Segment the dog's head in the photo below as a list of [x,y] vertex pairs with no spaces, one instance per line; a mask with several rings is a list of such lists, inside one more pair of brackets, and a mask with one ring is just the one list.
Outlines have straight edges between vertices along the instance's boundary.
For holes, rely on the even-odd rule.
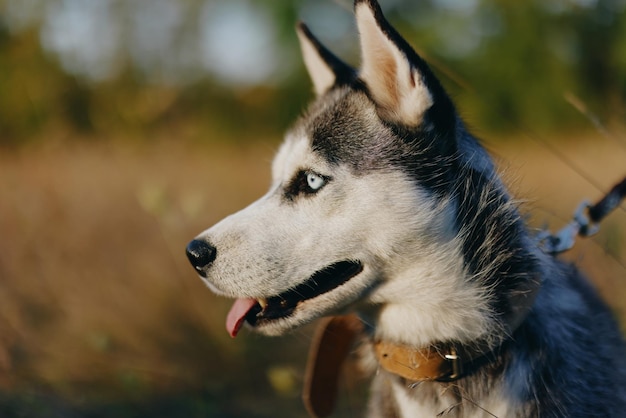
[[[297,29],[304,57],[317,97],[305,114],[296,122],[276,156],[272,168],[273,182],[267,194],[240,212],[231,215],[198,236],[187,248],[189,260],[214,293],[236,299],[227,319],[227,328],[233,337],[244,322],[263,333],[274,335],[363,301],[383,305],[392,301],[398,306],[411,305],[411,316],[401,321],[412,325],[417,321],[433,328],[439,319],[432,317],[445,310],[447,323],[458,323],[458,329],[450,330],[450,335],[481,333],[486,310],[483,290],[467,284],[457,221],[458,204],[452,192],[456,167],[467,164],[459,154],[472,143],[458,141],[463,130],[450,100],[427,65],[387,22],[375,0],[356,0],[355,7],[363,64],[357,71],[334,56],[301,23]],[[480,148],[475,149],[479,169],[489,173],[493,166]],[[390,322],[401,314],[391,309],[386,314]]]

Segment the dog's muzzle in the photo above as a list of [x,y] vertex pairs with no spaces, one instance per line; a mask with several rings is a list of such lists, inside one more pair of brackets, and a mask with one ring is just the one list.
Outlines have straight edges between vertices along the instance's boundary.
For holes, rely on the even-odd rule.
[[206,271],[211,265],[215,259],[217,251],[215,247],[208,243],[209,242],[193,239],[186,248],[186,253],[189,260],[194,268],[201,276],[206,278]]

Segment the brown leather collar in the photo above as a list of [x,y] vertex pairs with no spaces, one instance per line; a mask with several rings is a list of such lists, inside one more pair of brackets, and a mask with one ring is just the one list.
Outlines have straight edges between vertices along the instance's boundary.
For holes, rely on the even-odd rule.
[[373,344],[376,357],[381,367],[387,371],[411,381],[418,381],[431,380],[446,381],[455,380],[464,375],[465,365],[470,359],[462,358],[454,345],[449,345],[445,348],[431,347],[417,349],[412,347],[379,341]]
[[[332,413],[336,401],[339,378],[342,366],[352,350],[356,339],[365,336],[364,327],[359,317],[353,314],[351,315],[330,317],[322,319],[318,327],[309,352],[303,391],[303,400],[307,410],[312,417],[328,417]],[[413,382],[424,381],[454,381],[473,371],[480,363],[477,359],[486,358],[491,351],[478,345],[471,351],[459,345],[449,344],[419,348],[383,341],[377,341],[372,343],[377,361],[382,369]]]
[[[303,399],[309,413],[312,417],[328,417],[333,409],[337,394],[337,385],[341,367],[353,347],[354,341],[364,334],[364,326],[356,314],[324,318],[320,324],[310,350],[303,393]],[[418,348],[387,341],[374,341],[373,346],[377,361],[384,370],[411,381],[453,381],[470,373],[482,364],[481,359],[489,360],[490,356],[499,346],[493,346],[486,343],[474,343],[470,346],[450,343],[434,345],[423,348]],[[510,336],[520,326],[529,313],[540,287],[540,280],[528,280],[526,289],[519,289],[509,301],[512,310],[504,319],[505,332]]]
[[[423,381],[427,380],[444,381],[452,381],[458,379],[471,372],[481,363],[479,359],[487,359],[501,344],[490,344],[485,341],[474,342],[470,345],[466,345],[450,343],[441,343],[425,347],[413,347],[386,341],[374,341],[374,350],[380,366],[387,371],[412,381]],[[528,314],[540,289],[540,280],[527,280],[523,289],[518,289],[509,300],[510,311],[503,319],[504,330],[509,337],[522,323]]]

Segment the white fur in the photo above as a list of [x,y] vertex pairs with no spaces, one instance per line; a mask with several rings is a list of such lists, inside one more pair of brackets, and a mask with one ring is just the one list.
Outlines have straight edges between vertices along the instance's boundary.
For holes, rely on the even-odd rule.
[[[373,173],[356,177],[345,167],[330,165],[310,150],[309,139],[296,133],[288,137],[278,152],[272,167],[273,181],[269,192],[250,206],[228,217],[200,235],[218,248],[218,256],[212,266],[208,282],[212,290],[224,296],[262,298],[279,294],[305,281],[317,271],[337,261],[358,260],[364,264],[363,272],[332,291],[300,303],[293,315],[258,328],[264,333],[278,334],[325,314],[338,310],[362,297],[366,290],[381,282],[368,301],[380,310],[378,331],[381,337],[418,346],[446,338],[474,339],[485,333],[487,316],[485,298],[479,289],[466,283],[460,251],[452,228],[453,206],[432,207],[432,200],[401,173],[393,171]],[[310,197],[303,196],[292,202],[284,202],[283,189],[297,172],[303,169],[308,169],[333,178],[317,195]]]
[[[448,415],[460,418],[495,418],[503,417],[514,418],[517,414],[512,406],[512,400],[502,392],[497,391],[486,398],[481,400],[481,404],[471,404],[471,400],[463,406],[463,413],[458,413],[459,406],[458,396],[465,397],[466,395],[458,392],[453,394],[458,388],[453,386],[447,386],[441,385],[438,396],[430,401],[422,402],[417,402],[410,395],[412,394],[400,383],[395,380],[392,384],[392,389],[400,417],[435,417]],[[381,416],[371,414],[371,418],[379,417]]]

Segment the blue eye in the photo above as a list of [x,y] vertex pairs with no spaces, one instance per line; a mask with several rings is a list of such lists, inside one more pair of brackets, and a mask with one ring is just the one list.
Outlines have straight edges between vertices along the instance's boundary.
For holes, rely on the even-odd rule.
[[300,195],[307,196],[315,195],[319,191],[333,178],[325,176],[309,170],[300,170],[290,182],[285,185],[284,194],[285,198],[291,201]]
[[307,184],[310,189],[314,191],[318,190],[325,185],[326,181],[323,177],[317,174],[312,172],[308,172],[307,174],[306,172],[306,178]]

